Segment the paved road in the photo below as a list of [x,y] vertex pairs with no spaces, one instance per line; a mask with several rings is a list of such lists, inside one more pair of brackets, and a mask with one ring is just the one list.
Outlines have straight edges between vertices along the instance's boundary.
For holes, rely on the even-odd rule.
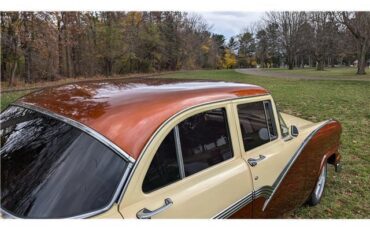
[[299,79],[308,80],[334,80],[339,81],[337,80],[346,81],[370,81],[370,78],[366,79],[361,78],[361,79],[354,77],[355,78],[343,77],[322,77],[306,76],[292,73],[280,72],[275,72],[267,70],[255,68],[246,68],[244,69],[235,69],[235,71],[240,73],[259,76],[274,77],[279,78],[290,79],[294,79],[301,80]]

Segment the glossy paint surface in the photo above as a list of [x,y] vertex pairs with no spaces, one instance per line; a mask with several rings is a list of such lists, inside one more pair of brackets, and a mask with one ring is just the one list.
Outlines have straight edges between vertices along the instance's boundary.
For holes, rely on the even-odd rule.
[[[276,218],[287,212],[299,207],[305,203],[309,197],[315,186],[322,168],[326,162],[328,158],[334,154],[339,155],[338,150],[341,131],[341,126],[339,122],[335,121],[331,121],[320,129],[318,131],[308,142],[297,159],[289,170],[282,182],[271,199],[271,200],[264,211],[263,209],[266,199],[261,197],[253,201],[253,218]],[[240,210],[240,212],[245,212],[248,210]]]
[[109,139],[115,144],[134,158],[137,159],[146,143],[159,126],[166,120],[178,112],[190,107],[205,103],[221,100],[241,97],[263,95],[268,94],[268,91],[258,86],[245,84],[221,82],[176,80],[172,79],[140,79],[136,78],[118,80],[71,84],[54,88],[50,88],[28,95],[19,101],[40,107],[75,120],[84,124],[95,130]]

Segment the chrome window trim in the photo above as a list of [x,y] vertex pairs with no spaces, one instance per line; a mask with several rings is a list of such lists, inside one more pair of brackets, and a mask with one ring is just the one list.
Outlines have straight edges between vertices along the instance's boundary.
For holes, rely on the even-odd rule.
[[[277,119],[279,123],[279,127],[281,134],[281,136],[284,141],[288,141],[294,138],[291,135],[290,137],[289,129],[286,124],[284,120],[281,115],[280,111],[278,111],[276,105],[275,106],[275,107],[277,111],[276,111],[278,116]],[[283,134],[281,126],[282,126],[282,122],[283,124],[288,130],[288,134],[285,135]]]
[[181,141],[180,137],[179,128],[177,124],[174,129],[174,134],[176,149],[177,161],[179,166],[180,180],[184,178],[185,178],[185,173],[183,157],[182,152]]
[[274,195],[276,191],[279,187],[281,183],[285,177],[291,167],[297,159],[301,153],[303,149],[308,143],[315,134],[324,126],[333,121],[333,119],[329,119],[329,120],[324,121],[321,125],[311,132],[304,140],[293,156],[288,162],[284,168],[275,181],[272,187],[274,188],[272,193],[271,194],[265,202],[263,206],[262,211],[264,211]]
[[[241,100],[248,98],[250,98],[261,97],[270,95],[268,92],[264,94],[257,95],[231,98],[219,100],[215,100],[210,102],[203,103],[186,108],[176,113],[162,123],[152,135],[148,141],[147,142],[140,154],[137,160],[136,160],[125,185],[122,192],[121,197],[122,198],[126,192],[129,184],[130,184],[132,178],[135,173],[137,168],[144,156],[147,150],[152,143],[155,138],[162,130],[169,123],[178,116],[188,111],[201,107],[218,103],[236,101],[240,99]],[[231,144],[232,148],[234,147]],[[120,200],[119,205],[121,202]],[[230,160],[234,158],[229,159]]]
[[[124,152],[117,146],[112,143],[107,139],[92,129],[78,122],[73,120],[54,113],[42,108],[24,103],[17,102],[11,104],[11,105],[20,107],[38,112],[56,119],[60,121],[68,124],[74,127],[91,136],[100,142],[105,145],[115,153],[122,158],[128,161],[126,169],[123,174],[121,179],[111,200],[107,205],[100,209],[90,212],[70,217],[67,217],[67,219],[76,219],[92,217],[102,213],[110,209],[113,205],[115,203],[119,204],[120,194],[122,193],[124,185],[125,185],[130,172],[134,165],[135,160],[126,157],[127,153]],[[14,215],[5,210],[0,207],[0,212],[5,214],[5,216],[9,216],[10,218],[21,219],[21,218]]]
[[263,107],[265,116],[266,122],[267,127],[269,136],[269,142],[273,141],[272,140],[270,129],[268,122],[268,118],[267,114],[266,107],[267,102],[265,100],[261,102],[263,102]]
[[[273,112],[273,108],[271,100],[265,100],[263,101],[263,105],[265,112],[266,120],[269,133],[270,141],[270,142],[274,140],[278,139],[279,136],[276,127],[276,120]],[[271,122],[272,130],[275,134],[276,135],[271,135],[270,128],[268,122],[269,124],[269,119],[267,118],[270,118]],[[266,107],[267,105],[267,109]]]

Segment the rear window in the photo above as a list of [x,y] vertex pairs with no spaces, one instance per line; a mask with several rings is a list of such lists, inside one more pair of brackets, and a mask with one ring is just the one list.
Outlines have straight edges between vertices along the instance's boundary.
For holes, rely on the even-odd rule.
[[1,127],[0,131],[1,143],[1,208],[5,211],[18,217],[27,218],[59,218],[72,217],[96,211],[106,207],[112,202],[120,185],[128,163],[106,146],[89,135],[70,125],[40,113],[24,108],[14,106],[9,108],[1,114]]

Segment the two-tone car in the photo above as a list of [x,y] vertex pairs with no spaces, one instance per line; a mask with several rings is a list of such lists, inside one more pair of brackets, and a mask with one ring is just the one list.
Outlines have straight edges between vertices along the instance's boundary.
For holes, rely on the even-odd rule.
[[1,218],[137,218],[141,219],[156,218],[269,218],[278,217],[306,203],[317,205],[323,194],[327,173],[328,164],[334,165],[336,170],[340,169],[340,155],[338,151],[341,132],[340,122],[332,119],[316,123],[279,112],[269,91],[259,86],[248,84],[199,80],[133,78],[117,80],[77,83],[37,91],[18,100],[1,113]]

